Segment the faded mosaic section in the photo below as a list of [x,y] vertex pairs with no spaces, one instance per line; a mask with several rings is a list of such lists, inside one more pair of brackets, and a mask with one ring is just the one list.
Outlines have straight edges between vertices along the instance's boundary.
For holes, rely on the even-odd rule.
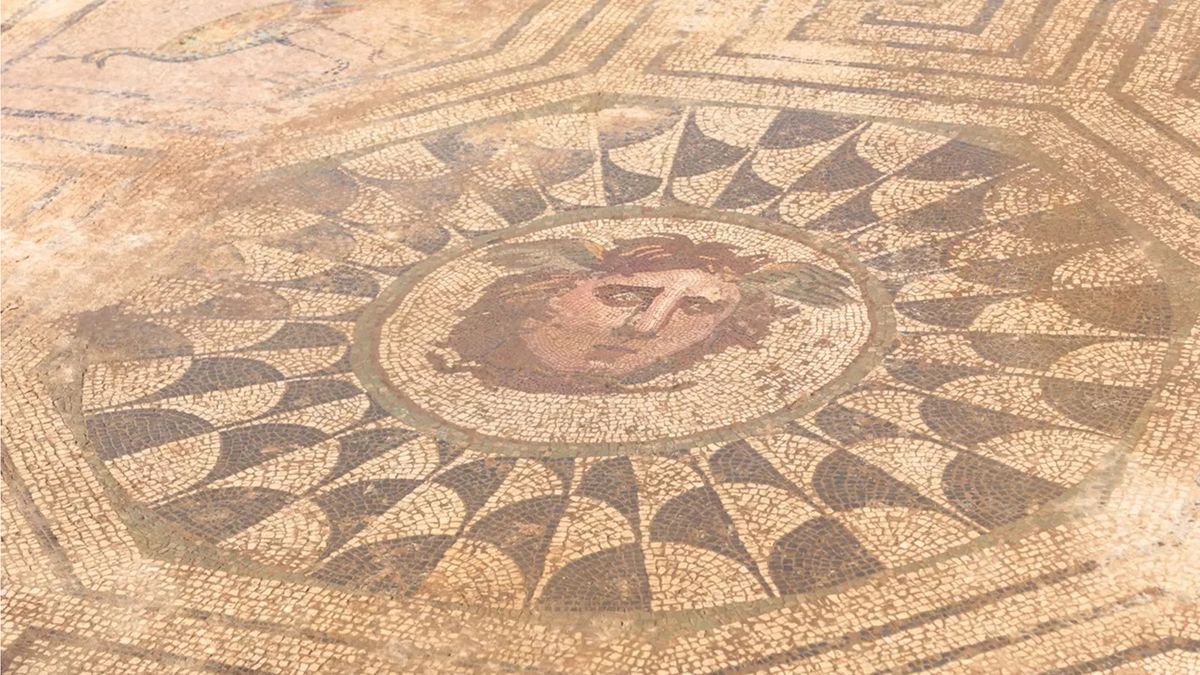
[[[632,105],[477,126],[384,146],[265,179],[249,204],[221,215],[218,226],[231,236],[226,280],[163,279],[117,306],[79,318],[87,350],[81,397],[89,446],[128,499],[191,542],[349,590],[489,607],[584,611],[672,610],[711,607],[811,592],[921,561],[1030,516],[1065,493],[1114,452],[1154,390],[1172,317],[1163,283],[1113,216],[1020,159],[958,137],[848,117],[764,108]],[[596,279],[624,282],[568,312],[575,318],[615,310],[621,327],[649,312],[658,293],[704,304],[700,315],[678,310],[640,339],[684,340],[603,361],[588,361],[584,351],[530,352],[529,341],[611,340],[592,323],[517,324],[524,351],[504,356],[503,311],[465,324],[490,286],[513,278],[525,290],[564,270],[587,270],[545,297],[559,303]],[[737,280],[786,262],[760,291],[786,318],[759,306],[761,343],[715,349]],[[705,258],[676,249],[647,249],[681,262],[592,272],[620,241],[655,247],[668,235],[725,246]],[[740,432],[736,421],[802,403],[830,377],[844,377],[839,390],[797,416]],[[871,319],[866,296],[822,246],[836,247],[880,293]],[[880,326],[890,324],[856,372],[844,376],[849,361]],[[695,216],[762,219],[777,235]],[[380,391],[406,391],[427,414],[413,416]],[[717,436],[682,448],[674,440],[699,428]],[[719,389],[687,399],[690,379],[715,382]],[[632,203],[650,216],[592,217]],[[637,361],[673,366],[637,382]],[[754,367],[743,382],[722,373],[724,363]],[[799,391],[771,383],[804,372]],[[684,363],[671,361],[695,345],[705,346]],[[465,356],[470,339],[494,341]],[[405,292],[380,303],[389,287]]]

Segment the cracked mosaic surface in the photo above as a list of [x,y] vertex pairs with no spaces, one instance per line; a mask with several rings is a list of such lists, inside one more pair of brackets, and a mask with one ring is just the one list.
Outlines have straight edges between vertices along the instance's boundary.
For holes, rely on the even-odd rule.
[[16,131],[5,135],[5,224],[14,239],[5,313],[4,667],[34,672],[207,670],[676,672],[745,671],[1189,672],[1197,668],[1196,429],[1197,171],[1191,59],[1200,7],[1110,3],[708,3],[536,2],[474,7],[313,2],[183,9],[134,37],[111,27],[156,9],[100,0],[60,17],[36,2],[5,13],[5,81]]

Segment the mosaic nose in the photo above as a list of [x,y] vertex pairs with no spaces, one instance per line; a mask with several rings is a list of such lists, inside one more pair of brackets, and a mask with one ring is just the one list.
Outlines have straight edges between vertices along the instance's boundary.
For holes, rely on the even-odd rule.
[[668,289],[654,298],[650,305],[643,310],[634,310],[625,325],[632,334],[641,337],[651,337],[655,335],[670,322],[678,308],[684,296],[681,292]]

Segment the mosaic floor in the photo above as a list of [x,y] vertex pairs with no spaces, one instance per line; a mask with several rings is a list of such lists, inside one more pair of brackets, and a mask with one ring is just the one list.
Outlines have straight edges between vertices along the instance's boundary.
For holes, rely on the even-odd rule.
[[3,8],[3,668],[12,672],[475,672],[1200,673],[1200,0],[739,1],[489,0],[484,2],[15,0]]

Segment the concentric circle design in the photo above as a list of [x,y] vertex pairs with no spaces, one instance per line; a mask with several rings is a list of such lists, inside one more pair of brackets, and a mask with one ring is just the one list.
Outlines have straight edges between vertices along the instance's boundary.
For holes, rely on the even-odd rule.
[[1123,449],[1156,387],[1172,319],[1166,291],[1143,250],[1101,206],[1073,191],[1051,170],[953,136],[864,120],[794,110],[633,104],[502,121],[400,142],[272,175],[219,222],[230,243],[192,278],[161,280],[115,307],[80,317],[86,367],[80,394],[89,451],[144,524],[178,533],[169,546],[215,547],[252,565],[353,590],[482,607],[574,611],[653,611],[704,608],[820,591],[886,570],[912,566],[991,532],[998,542]]
[[[873,283],[868,273],[844,255],[840,261],[776,226],[746,218],[680,217],[691,210],[677,208],[657,217],[618,208],[607,219],[585,210],[562,224],[536,224],[504,239],[489,238],[475,249],[432,258],[399,279],[361,319],[357,342],[365,354],[357,375],[389,410],[422,430],[494,452],[506,450],[525,454],[622,453],[675,449],[748,432],[747,423],[764,428],[816,408],[876,364],[890,335],[891,317],[873,322],[865,291],[854,282]],[[874,298],[885,297],[875,283]]]

